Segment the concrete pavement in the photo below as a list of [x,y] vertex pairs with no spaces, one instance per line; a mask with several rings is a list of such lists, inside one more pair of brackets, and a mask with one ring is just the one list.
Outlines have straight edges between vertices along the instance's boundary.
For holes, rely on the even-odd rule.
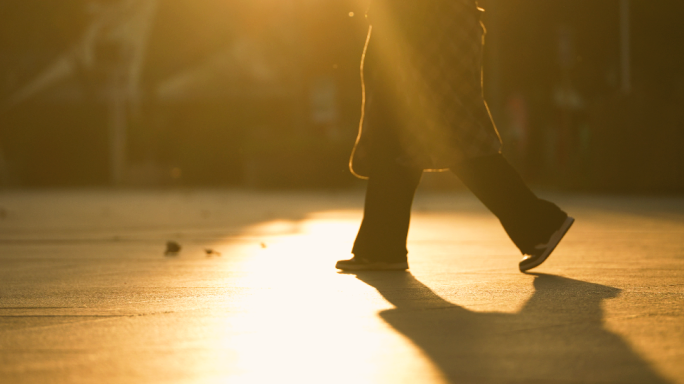
[[[418,192],[409,241],[411,272],[338,273],[333,267],[335,260],[347,257],[362,214],[362,192],[300,192],[271,193],[240,190],[178,191],[132,191],[80,190],[72,191],[0,191],[0,383],[521,383],[684,383],[684,197],[629,197],[545,194],[578,220],[551,258],[530,275],[517,272],[518,253],[497,222],[468,192]],[[164,256],[165,242],[176,241],[183,247],[177,256]]]

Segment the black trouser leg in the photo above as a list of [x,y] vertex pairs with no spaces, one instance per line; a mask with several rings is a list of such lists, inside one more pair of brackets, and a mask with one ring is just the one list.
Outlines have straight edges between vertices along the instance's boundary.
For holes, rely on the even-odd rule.
[[[467,160],[451,169],[488,209],[497,216],[511,239],[524,255],[531,253],[534,246],[547,241],[551,234],[561,226],[567,214],[554,204],[539,198],[530,190],[515,170],[501,154]],[[405,261],[407,256],[406,241],[409,227],[411,206],[415,192],[420,180],[422,170],[403,167],[387,156],[373,160],[367,188],[363,220],[352,251],[353,254],[368,259],[382,261]]]
[[552,233],[558,229],[566,218],[567,214],[554,204],[538,198],[527,186],[515,170],[501,154],[466,160],[451,169],[477,197],[491,211],[498,217],[507,233],[523,254],[530,254],[535,245],[546,242]]
[[354,244],[352,252],[355,256],[377,261],[401,262],[407,260],[407,251],[406,244],[413,198],[422,174],[422,170],[399,165],[390,155],[378,157],[372,160],[366,194],[363,220]]

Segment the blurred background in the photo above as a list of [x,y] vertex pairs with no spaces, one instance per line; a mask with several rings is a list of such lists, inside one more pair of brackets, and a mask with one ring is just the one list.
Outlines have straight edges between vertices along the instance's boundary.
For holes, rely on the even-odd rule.
[[[357,184],[346,165],[356,136],[360,111],[359,61],[366,33],[363,7],[355,0],[25,0],[0,2],[0,188],[98,186],[244,186],[260,188],[346,188]],[[684,1],[675,0],[481,0],[488,32],[485,56],[485,93],[504,141],[504,153],[532,184],[569,190],[621,192],[684,193],[684,29]]]

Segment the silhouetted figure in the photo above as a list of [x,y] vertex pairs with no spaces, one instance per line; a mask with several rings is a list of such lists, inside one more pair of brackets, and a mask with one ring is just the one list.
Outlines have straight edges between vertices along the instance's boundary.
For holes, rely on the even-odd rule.
[[372,0],[367,16],[371,25],[363,57],[364,95],[364,112],[359,133],[350,164],[353,174],[368,180],[363,220],[352,251],[353,259],[339,261],[335,267],[346,270],[385,269],[408,269],[406,244],[413,198],[423,170],[450,170],[499,218],[505,230],[524,256],[520,264],[521,272],[533,268],[545,261],[575,220],[554,204],[538,198],[526,185],[518,174],[501,154],[501,141],[483,97],[481,74],[481,61],[484,32],[476,0],[446,0],[412,1]]

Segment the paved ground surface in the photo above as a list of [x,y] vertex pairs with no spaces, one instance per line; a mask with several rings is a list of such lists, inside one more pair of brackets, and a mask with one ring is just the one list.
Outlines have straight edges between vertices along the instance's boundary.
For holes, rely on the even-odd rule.
[[[553,256],[532,275],[517,272],[519,256],[494,217],[466,192],[418,194],[409,242],[411,272],[338,273],[333,267],[335,260],[347,257],[361,216],[361,192],[268,193],[245,191],[40,191],[0,192],[0,383],[632,383],[684,383],[684,198],[547,195],[578,219]],[[177,256],[163,255],[168,240],[176,241],[183,247]]]

